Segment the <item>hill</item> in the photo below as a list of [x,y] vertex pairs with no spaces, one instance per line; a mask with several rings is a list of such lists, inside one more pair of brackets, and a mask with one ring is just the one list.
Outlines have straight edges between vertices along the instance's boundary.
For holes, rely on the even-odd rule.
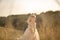
[[[38,30],[40,37],[41,40],[60,40],[60,35],[59,37],[60,33],[60,11],[49,11],[45,12],[40,13],[42,14],[36,15],[36,20],[37,26],[36,26]],[[26,29],[28,24],[26,22],[27,19],[30,14],[26,14],[28,15],[10,15],[6,17],[0,17],[0,39],[2,40],[16,40],[17,37],[20,37],[22,34],[23,36],[23,34]],[[15,39],[14,39],[14,38],[15,38]]]

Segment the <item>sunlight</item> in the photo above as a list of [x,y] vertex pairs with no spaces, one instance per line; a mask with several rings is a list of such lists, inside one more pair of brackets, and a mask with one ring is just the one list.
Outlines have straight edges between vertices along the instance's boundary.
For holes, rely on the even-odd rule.
[[[38,13],[45,12],[51,10],[53,11],[60,10],[60,6],[57,4],[55,0],[5,0],[7,1],[2,0],[2,2],[0,4],[0,12],[1,14],[0,15],[7,15],[5,16],[12,14],[22,14],[27,13],[25,14],[31,13],[35,13],[40,14]],[[1,11],[1,9],[2,9],[2,10]]]
[[[31,13],[33,13],[36,12],[39,6],[35,2],[34,3],[26,3],[24,10],[25,9],[25,11],[27,12],[27,11]],[[26,8],[26,9],[25,8]]]
[[13,13],[19,13],[17,14],[24,13],[37,13],[37,14],[41,12],[44,12],[50,10],[56,11],[54,10],[59,10],[59,6],[57,5],[58,4],[53,1],[55,0],[16,0],[13,11]]

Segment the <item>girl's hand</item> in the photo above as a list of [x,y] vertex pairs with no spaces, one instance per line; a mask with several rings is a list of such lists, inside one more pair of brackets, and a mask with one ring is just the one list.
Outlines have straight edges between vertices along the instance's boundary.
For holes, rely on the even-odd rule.
[[35,33],[35,29],[34,28],[30,28],[30,30],[29,31],[34,34]]

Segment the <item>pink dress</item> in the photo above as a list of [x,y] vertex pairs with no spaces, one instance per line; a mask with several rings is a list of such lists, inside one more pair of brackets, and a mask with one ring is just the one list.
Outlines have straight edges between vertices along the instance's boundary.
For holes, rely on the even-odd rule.
[[38,32],[36,28],[36,23],[34,24],[28,24],[28,27],[24,33],[19,39],[20,40],[39,40],[39,36]]

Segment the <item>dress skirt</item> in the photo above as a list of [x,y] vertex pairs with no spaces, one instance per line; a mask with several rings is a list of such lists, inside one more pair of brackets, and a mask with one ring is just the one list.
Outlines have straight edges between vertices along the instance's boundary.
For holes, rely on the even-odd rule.
[[38,32],[36,28],[36,24],[35,27],[28,25],[28,27],[24,33],[18,40],[39,40],[39,36]]

